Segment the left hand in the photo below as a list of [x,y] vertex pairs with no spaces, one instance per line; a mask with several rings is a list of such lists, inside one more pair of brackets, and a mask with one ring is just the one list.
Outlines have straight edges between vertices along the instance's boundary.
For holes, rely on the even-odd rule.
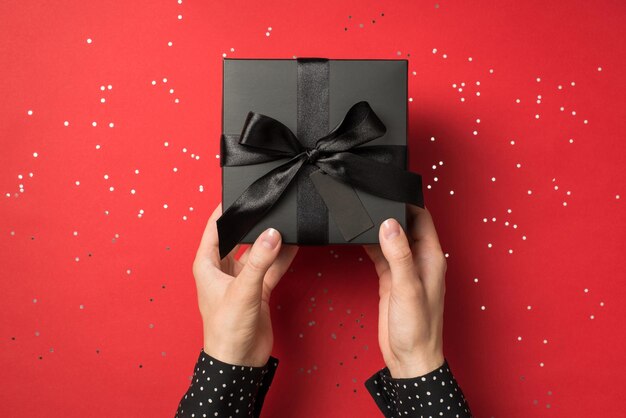
[[266,364],[272,351],[273,341],[269,302],[271,293],[293,260],[298,250],[298,246],[282,245],[281,233],[271,228],[263,232],[238,260],[234,257],[240,247],[238,244],[222,261],[219,255],[219,243],[216,221],[222,213],[221,202],[209,218],[193,264],[193,273],[196,281],[199,309],[203,320],[204,342],[204,352],[212,357],[229,364],[259,367]]

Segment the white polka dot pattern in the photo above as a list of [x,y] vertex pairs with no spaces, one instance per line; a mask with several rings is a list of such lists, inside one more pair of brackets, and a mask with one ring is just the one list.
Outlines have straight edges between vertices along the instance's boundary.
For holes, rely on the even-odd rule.
[[[271,356],[264,367],[254,367],[228,364],[213,358],[201,350],[190,386],[180,402],[174,418],[224,417],[228,418],[249,417],[259,417],[266,396],[278,365],[278,359]],[[412,378],[392,378],[387,367],[380,370],[370,377],[364,384],[385,417],[409,417],[432,418],[439,417],[462,418],[473,418],[468,404],[445,359],[443,365],[425,375]]]
[[190,386],[179,403],[175,418],[189,418],[222,417],[226,418],[249,417],[259,418],[266,394],[273,379],[279,360],[271,356],[265,366],[259,367],[244,366],[225,363],[210,356],[201,350]]
[[447,360],[444,360],[443,365],[425,375],[412,378],[392,378],[387,367],[383,368],[368,379],[364,384],[385,417],[407,417],[434,418],[439,417],[462,418],[472,418],[471,412],[468,404],[449,367]]

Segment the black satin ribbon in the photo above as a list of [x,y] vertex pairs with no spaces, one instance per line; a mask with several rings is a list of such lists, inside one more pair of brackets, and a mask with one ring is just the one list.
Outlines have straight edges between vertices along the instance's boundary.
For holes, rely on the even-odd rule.
[[248,113],[241,136],[222,134],[220,166],[239,166],[290,158],[286,162],[275,168],[253,182],[217,220],[220,257],[224,258],[259,221],[266,215],[305,164],[313,164],[335,179],[374,195],[390,200],[408,203],[424,208],[421,175],[403,169],[390,162],[403,160],[406,147],[381,145],[358,147],[386,134],[386,127],[366,101],[361,101],[351,107],[342,121],[327,135],[318,139],[312,148],[303,147],[291,130],[278,120],[252,111]]

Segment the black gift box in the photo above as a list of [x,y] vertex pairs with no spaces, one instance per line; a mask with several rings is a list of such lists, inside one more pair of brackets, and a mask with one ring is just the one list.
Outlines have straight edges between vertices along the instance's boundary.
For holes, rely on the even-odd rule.
[[[407,90],[408,60],[299,58],[295,59],[250,59],[224,58],[221,151],[223,216],[217,221],[220,240],[220,254],[223,258],[236,243],[252,243],[268,226],[279,230],[284,244],[313,245],[336,244],[377,244],[380,224],[387,218],[393,217],[406,227],[405,201],[424,207],[420,174],[407,172]],[[314,151],[318,139],[327,136],[333,129],[343,131],[346,124],[351,124],[349,136],[369,135],[376,138],[334,154]],[[276,179],[267,179],[270,171],[288,163],[300,167],[295,175],[284,189],[279,193]],[[379,164],[387,164],[397,171],[386,172],[379,167],[366,165],[347,173],[341,159],[356,151],[362,153],[357,163],[362,163],[364,157]],[[266,142],[269,146],[295,138],[303,148],[287,155],[261,149],[257,146]],[[414,189],[405,192],[413,197],[394,200],[363,190],[378,181],[382,193],[393,187],[401,189],[396,194],[403,194],[407,184]],[[331,165],[340,173],[355,177],[360,170],[360,186],[328,173]],[[250,185],[266,174],[265,184],[255,192],[240,197]],[[276,194],[274,203],[259,203],[270,194]],[[238,144],[245,135],[252,138],[248,144]],[[263,152],[274,153],[271,161],[263,156]],[[252,160],[242,162],[244,153],[249,153]]]

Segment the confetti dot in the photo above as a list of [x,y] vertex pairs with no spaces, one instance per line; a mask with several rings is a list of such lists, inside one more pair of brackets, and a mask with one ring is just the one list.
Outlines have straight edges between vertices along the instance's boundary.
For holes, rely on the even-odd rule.
[[167,44],[170,48],[173,44],[170,40]]
[[110,122],[109,125],[110,128],[113,128],[114,127],[114,123],[112,122]]
[[33,111],[32,110],[28,110],[27,113],[29,116],[32,115],[33,115]]
[[473,58],[472,57],[468,57],[468,61],[471,62],[473,61]]
[[520,337],[519,335],[517,338],[518,341],[521,341],[522,339],[521,335]]
[[478,135],[478,131],[474,130],[473,133],[474,136]]
[[537,79],[536,77],[536,82],[540,82],[541,80],[542,79],[538,77]]
[[590,315],[590,319],[594,320],[593,319],[596,317],[594,315]]
[[105,103],[106,99],[104,98],[102,98],[100,99],[101,103]]
[[491,179],[492,182],[495,182],[496,180],[495,176],[494,178],[493,176]]
[[478,283],[479,279],[478,278],[474,278],[474,283]]
[[167,83],[168,79],[167,81],[167,78],[164,78],[162,79],[163,83]]
[[492,244],[490,243],[487,244],[488,248],[492,248]]
[[598,67],[597,70],[597,71],[601,72],[602,71],[602,67]]
[[92,42],[92,39],[91,38],[87,38],[86,42],[89,44],[93,43]]
[[483,311],[487,308],[484,306],[485,305],[481,306],[481,310],[483,310]]
[[547,344],[548,342],[547,338],[546,340],[545,338],[543,341],[543,344]]
[[64,126],[67,126],[65,127],[69,126],[69,121],[64,121]]
[[37,158],[39,154],[36,152],[34,152],[33,155],[33,157]]
[[476,119],[476,123],[480,123],[481,122],[480,119]]
[[454,193],[454,190],[450,190],[450,195],[454,195],[455,191]]
[[80,181],[75,181],[76,186],[79,186],[80,185]]
[[95,121],[93,121],[92,124],[93,127],[96,127],[97,126],[97,122]]
[[182,20],[183,16],[179,14],[177,17],[179,20]]
[[529,304],[527,307],[527,310],[531,310],[532,308],[531,304],[530,306]]

